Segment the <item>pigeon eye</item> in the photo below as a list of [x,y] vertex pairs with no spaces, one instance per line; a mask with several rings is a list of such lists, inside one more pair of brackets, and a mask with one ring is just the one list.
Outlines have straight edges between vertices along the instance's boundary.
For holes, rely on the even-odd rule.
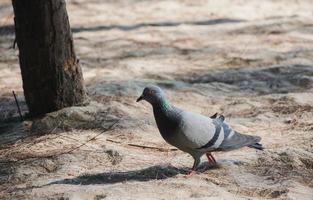
[[152,90],[151,91],[150,89],[149,94],[151,94],[151,95],[156,93],[156,91]]

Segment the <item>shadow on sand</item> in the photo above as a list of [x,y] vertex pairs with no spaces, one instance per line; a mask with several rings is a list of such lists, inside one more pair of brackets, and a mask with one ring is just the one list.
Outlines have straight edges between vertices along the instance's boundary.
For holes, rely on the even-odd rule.
[[[95,174],[90,174],[78,176],[74,178],[60,180],[48,183],[47,185],[62,184],[80,185],[103,184],[109,184],[122,182],[127,181],[145,181],[158,180],[170,178],[180,174],[186,175],[189,171],[189,168],[176,168],[172,166],[162,166],[158,165],[139,170],[120,172],[107,172]],[[205,171],[218,168],[218,165],[209,167],[207,162],[203,162],[198,168],[197,172],[205,172]]]
[[312,88],[313,80],[313,67],[310,65],[295,64],[291,65],[273,65],[269,67],[263,68],[250,67],[235,69],[218,70],[206,72],[202,72],[202,74],[198,76],[192,76],[188,75],[183,78],[178,80],[188,83],[197,85],[200,84],[204,85],[205,84],[219,83],[223,85],[218,86],[221,87],[227,85],[232,86],[232,91],[249,92],[247,93],[256,92],[259,94],[287,93],[292,92],[307,91]]
[[156,22],[146,23],[148,22],[129,25],[111,25],[105,26],[107,25],[102,26],[90,27],[76,27],[71,29],[74,33],[78,32],[89,31],[98,31],[116,29],[124,31],[130,31],[145,27],[170,27],[182,25],[184,24],[189,25],[201,26],[208,25],[212,25],[228,23],[235,23],[242,22],[245,20],[231,19],[225,18],[222,18],[218,19],[206,20],[192,21],[188,21],[168,22]]
[[[208,25],[212,25],[228,23],[234,23],[243,22],[244,20],[235,19],[221,18],[219,19],[204,20],[194,21],[189,21],[167,22],[147,22],[135,24],[127,25],[104,25],[92,27],[73,27],[71,32],[75,33],[89,31],[106,31],[114,29],[116,29],[124,31],[130,31],[138,29],[145,27],[170,27],[177,26],[185,24],[188,25],[203,26]],[[0,29],[0,35],[10,35],[15,33],[14,25],[7,25],[5,26],[1,26]]]

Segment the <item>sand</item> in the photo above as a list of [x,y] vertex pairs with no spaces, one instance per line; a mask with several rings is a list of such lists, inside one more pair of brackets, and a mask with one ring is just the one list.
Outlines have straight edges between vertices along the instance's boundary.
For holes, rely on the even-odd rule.
[[[82,65],[86,87],[92,103],[87,107],[68,108],[48,115],[42,119],[20,123],[11,91],[16,91],[24,114],[28,111],[24,99],[18,60],[18,50],[12,48],[14,34],[12,9],[10,0],[1,0],[0,5],[0,190],[0,198],[5,199],[291,199],[313,199],[313,33],[313,5],[310,0],[294,1],[274,0],[259,1],[255,0],[187,1],[146,1],[132,0],[104,1],[68,0],[67,5],[77,54]],[[261,136],[265,151],[258,151],[247,148],[229,152],[214,153],[219,165],[200,171],[191,178],[183,177],[194,162],[190,156],[166,144],[157,130],[149,103],[135,103],[145,85],[151,83],[163,87],[172,103],[181,108],[209,116],[217,112],[224,115],[229,123],[239,132]],[[204,157],[200,169],[208,166]]]

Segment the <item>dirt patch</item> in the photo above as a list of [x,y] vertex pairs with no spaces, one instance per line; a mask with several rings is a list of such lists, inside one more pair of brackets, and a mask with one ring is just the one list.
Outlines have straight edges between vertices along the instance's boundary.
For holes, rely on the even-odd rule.
[[306,150],[299,148],[288,148],[286,149],[275,150],[272,152],[267,152],[258,158],[257,162],[253,166],[253,171],[257,174],[270,179],[275,182],[281,182],[285,179],[290,179],[297,180],[307,185],[311,186],[312,178],[312,149]]

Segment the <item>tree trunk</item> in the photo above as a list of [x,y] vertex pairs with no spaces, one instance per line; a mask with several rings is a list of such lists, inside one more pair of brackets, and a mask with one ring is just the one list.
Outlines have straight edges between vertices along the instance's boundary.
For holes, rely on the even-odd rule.
[[24,94],[29,110],[31,116],[36,116],[70,106],[83,104],[86,99],[85,90],[83,84],[83,78],[81,68],[75,54],[74,49],[72,35],[67,14],[65,0],[12,0],[15,16],[15,26],[16,40],[19,50],[19,57],[23,83]]

